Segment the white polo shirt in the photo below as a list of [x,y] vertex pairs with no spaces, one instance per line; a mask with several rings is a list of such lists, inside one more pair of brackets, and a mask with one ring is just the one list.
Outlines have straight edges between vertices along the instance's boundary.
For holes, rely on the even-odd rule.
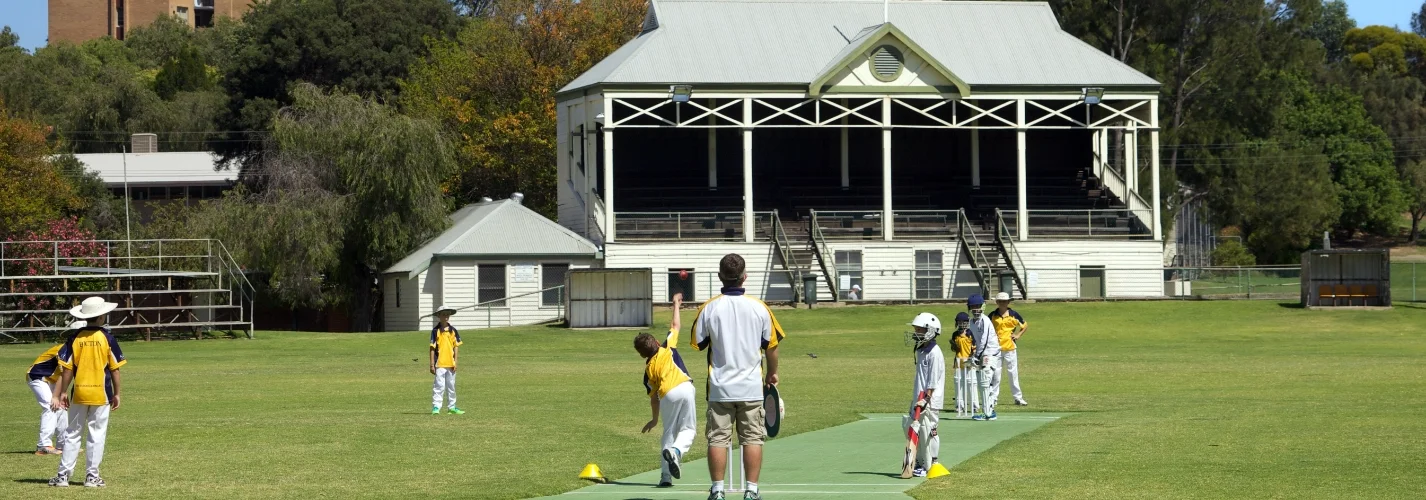
[[943,407],[944,396],[943,392],[945,377],[945,361],[942,351],[936,342],[933,340],[925,346],[915,349],[916,371],[913,394],[913,404],[922,391],[929,389],[934,390],[929,402],[929,408],[940,411]]
[[759,401],[763,399],[762,351],[776,347],[785,335],[769,307],[760,300],[745,296],[743,288],[724,288],[721,295],[714,297],[701,306],[692,325],[690,339],[694,349],[708,352],[709,369],[707,396],[709,402],[740,402]]

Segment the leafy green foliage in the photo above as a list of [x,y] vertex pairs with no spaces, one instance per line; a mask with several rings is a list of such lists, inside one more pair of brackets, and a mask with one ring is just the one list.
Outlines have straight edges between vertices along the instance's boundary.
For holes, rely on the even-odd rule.
[[16,117],[0,99],[0,237],[38,229],[50,221],[83,208],[83,201],[75,197],[56,165],[48,161],[48,157],[53,151],[45,139],[46,131],[44,126]]
[[1347,33],[1356,27],[1356,22],[1349,17],[1347,5],[1344,0],[1332,0],[1324,2],[1318,19],[1312,23],[1307,33],[1309,37],[1321,43],[1326,52],[1327,61],[1335,63],[1344,59],[1347,55],[1345,44]]
[[1245,244],[1262,264],[1292,263],[1301,251],[1310,247],[1314,238],[1332,227],[1342,212],[1338,189],[1333,182],[1330,165],[1319,149],[1282,149],[1273,143],[1264,143],[1257,147],[1237,149],[1225,162],[1231,168],[1223,168],[1209,187],[1211,206],[1225,224],[1239,226],[1246,240]]
[[1256,265],[1256,259],[1252,253],[1242,243],[1235,239],[1225,239],[1214,248],[1211,257],[1212,265],[1216,266],[1231,267],[1247,267]]
[[214,81],[196,48],[192,47],[185,47],[172,59],[164,63],[155,77],[154,89],[158,96],[165,100],[172,100],[179,92],[193,92],[206,90],[214,87]]

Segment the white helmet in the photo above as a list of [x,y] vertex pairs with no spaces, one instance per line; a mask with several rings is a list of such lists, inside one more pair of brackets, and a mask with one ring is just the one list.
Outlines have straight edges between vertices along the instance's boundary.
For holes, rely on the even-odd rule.
[[933,314],[924,312],[917,315],[910,324],[912,327],[920,327],[925,329],[925,333],[913,331],[906,332],[905,345],[919,348],[931,341],[941,333],[942,327],[939,318]]

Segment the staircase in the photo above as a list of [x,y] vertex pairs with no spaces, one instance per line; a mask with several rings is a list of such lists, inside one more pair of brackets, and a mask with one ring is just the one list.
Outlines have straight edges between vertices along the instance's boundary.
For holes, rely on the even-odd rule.
[[771,217],[772,223],[769,228],[769,237],[774,243],[776,252],[790,282],[790,286],[793,291],[793,302],[804,301],[805,293],[802,280],[804,276],[812,272],[812,266],[818,257],[805,226],[801,224],[793,224],[790,228],[781,221],[778,211],[774,210]]
[[[973,224],[962,211],[958,221],[957,237],[963,258],[962,262],[969,265],[976,276],[981,288],[988,297],[1003,291],[1013,296],[1018,294],[1022,299],[1029,298],[1022,273],[1024,267],[1014,247],[1013,239],[1009,234],[1002,217],[997,209],[993,228],[982,225]],[[1001,279],[1009,279],[1004,284]]]

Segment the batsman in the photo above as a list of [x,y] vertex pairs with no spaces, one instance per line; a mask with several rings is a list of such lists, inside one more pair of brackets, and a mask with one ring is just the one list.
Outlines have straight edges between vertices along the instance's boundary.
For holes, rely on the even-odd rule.
[[938,460],[940,442],[938,432],[939,413],[943,406],[944,396],[943,392],[946,373],[944,356],[935,339],[941,333],[942,327],[938,317],[930,313],[919,313],[911,323],[913,331],[906,333],[906,343],[913,348],[916,367],[913,388],[913,399],[909,416],[904,417],[903,430],[908,434],[908,443],[903,463],[902,478],[925,477],[928,471]]

